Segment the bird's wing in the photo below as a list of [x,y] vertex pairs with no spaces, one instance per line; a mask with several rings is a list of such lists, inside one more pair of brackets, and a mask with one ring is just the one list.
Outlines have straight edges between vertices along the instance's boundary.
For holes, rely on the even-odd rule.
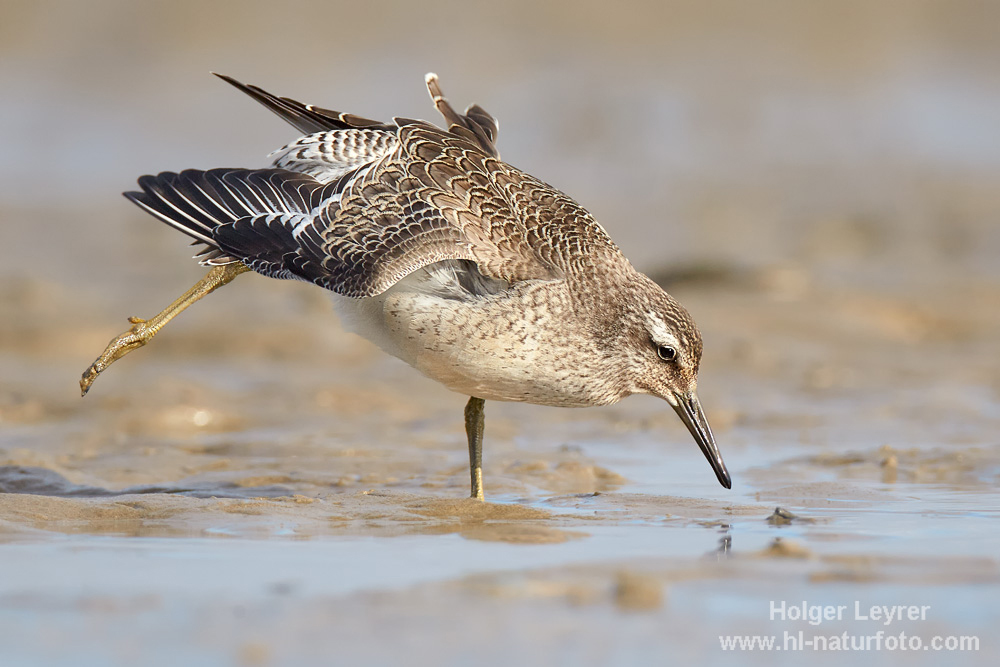
[[301,228],[296,238],[302,253],[319,260],[324,276],[314,275],[310,279],[348,296],[369,296],[380,293],[411,272],[435,262],[451,259],[473,260],[484,275],[510,282],[539,279],[557,279],[582,270],[598,249],[618,251],[600,225],[586,211],[567,196],[489,155],[469,138],[417,121],[400,127],[398,149],[359,171],[315,219]]
[[318,109],[227,79],[301,129],[319,130],[278,151],[274,170],[219,169],[145,176],[138,182],[144,191],[125,194],[139,206],[208,247],[202,254],[203,263],[217,264],[239,260],[266,276],[307,280],[346,296],[363,297],[378,295],[415,270],[443,260],[473,260],[485,276],[509,282],[559,278],[584,269],[598,250],[618,252],[608,236],[590,214],[563,193],[499,160],[495,150],[496,121],[476,106],[458,115],[441,95],[436,78],[429,74],[427,84],[435,104],[449,123],[446,131],[422,121],[397,118],[391,126]]
[[256,170],[222,169],[145,176],[138,181],[143,190],[126,195],[150,213],[210,247],[202,262],[216,264],[239,260],[267,276],[307,280],[349,297],[377,296],[414,270],[444,260],[471,260],[485,276],[511,282],[557,279],[586,270],[598,251],[618,252],[602,228],[586,211],[566,195],[485,153],[465,138],[424,123],[414,122],[399,128],[397,148],[373,161],[363,163],[334,181],[322,182],[308,174],[281,169]]

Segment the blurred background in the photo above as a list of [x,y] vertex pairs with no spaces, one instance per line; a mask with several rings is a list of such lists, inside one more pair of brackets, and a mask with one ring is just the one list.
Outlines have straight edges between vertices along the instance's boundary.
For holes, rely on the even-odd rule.
[[[792,596],[853,596],[889,582],[893,596],[934,581],[935,609],[962,602],[965,612],[939,616],[946,629],[973,630],[1000,617],[1000,608],[973,596],[996,590],[1000,464],[1000,3],[983,0],[554,1],[458,2],[0,0],[0,490],[40,495],[0,494],[0,541],[28,584],[0,584],[1,643],[28,665],[45,649],[55,665],[61,658],[40,629],[61,608],[59,633],[100,657],[92,664],[153,664],[179,654],[193,664],[269,664],[291,656],[310,660],[326,641],[364,638],[388,662],[397,646],[423,647],[428,665],[462,661],[475,646],[440,628],[456,622],[472,636],[490,636],[496,661],[512,657],[502,629],[534,642],[540,663],[705,654],[719,628],[770,628],[760,607],[779,589]],[[468,482],[460,411],[463,401],[339,330],[324,294],[308,285],[246,277],[189,310],[148,348],[115,365],[81,401],[78,376],[133,315],[151,316],[202,276],[185,239],[122,199],[141,174],[190,168],[266,166],[269,152],[296,138],[296,131],[209,72],[220,72],[300,101],[378,119],[402,116],[438,121],[422,81],[433,70],[456,108],[478,103],[499,119],[502,158],[566,192],[595,214],[633,263],[668,287],[695,314],[707,342],[699,390],[737,485],[725,496],[670,409],[642,397],[586,412],[490,404],[486,448],[487,494],[553,512],[578,494],[618,492],[596,497],[616,536],[559,518],[579,534],[469,532],[463,509],[430,518],[391,496],[376,515],[359,493],[369,491],[462,498]],[[117,580],[158,557],[140,549],[144,537],[334,538],[379,536],[368,551],[329,554],[363,581],[307,597],[327,577],[324,560],[276,552],[274,563],[297,563],[277,584],[255,569],[207,603],[180,585],[199,576],[164,565],[155,584]],[[371,563],[400,572],[397,544],[427,521],[427,556],[401,578],[408,583],[448,578],[426,563],[457,573],[546,562],[557,569],[455,590],[400,588],[381,597],[356,597],[358,588],[391,589]],[[573,574],[563,566],[588,554],[608,560],[668,553],[679,561],[654,562],[635,603],[616,568]],[[234,499],[302,497],[319,501],[285,514],[268,505],[241,524],[209,501],[171,503],[169,493]],[[778,534],[801,541],[795,567],[767,546],[779,530],[763,520],[776,503],[825,519]],[[138,548],[137,561],[118,562],[108,553],[83,566],[53,535],[124,537],[115,554]],[[272,611],[275,585],[311,611],[310,644],[291,625],[306,618]],[[390,647],[362,622],[421,622],[423,630]],[[579,538],[582,530],[592,537],[516,558],[497,544]],[[225,541],[171,542],[182,558],[197,559]],[[457,619],[432,601],[479,609],[484,597],[507,604]],[[718,570],[684,579],[721,540]],[[727,567],[729,551],[766,555],[765,564]],[[650,578],[676,581],[663,596],[641,597]],[[644,495],[707,499],[701,504],[649,504]],[[363,613],[352,619],[337,602],[346,590]],[[207,639],[187,624],[188,612],[218,633]],[[53,570],[82,573],[47,589]],[[146,494],[124,510],[113,493]],[[330,511],[330,498],[354,498],[357,505]],[[243,600],[248,580],[269,593]],[[586,630],[570,640],[550,623]],[[80,589],[84,576],[108,594]],[[461,549],[438,533],[462,534]]]
[[[502,121],[501,149],[506,160],[563,188],[593,210],[636,263],[646,268],[677,262],[708,261],[751,265],[787,261],[868,281],[870,273],[928,262],[996,275],[1000,245],[996,188],[1000,171],[1000,5],[984,1],[704,2],[508,2],[504,3],[384,2],[32,2],[4,1],[0,39],[0,73],[5,99],[0,115],[5,147],[0,158],[0,199],[11,212],[51,208],[59,223],[5,226],[31,229],[31,236],[5,238],[4,270],[17,275],[38,258],[21,244],[79,227],[87,255],[103,266],[117,259],[98,250],[113,238],[142,233],[152,226],[116,198],[142,173],[196,167],[264,165],[267,153],[295,137],[295,132],[207,73],[215,70],[297,99],[382,119],[395,115],[434,119],[422,81],[424,72],[436,71],[457,107],[479,102]],[[101,227],[79,222],[100,209]]]

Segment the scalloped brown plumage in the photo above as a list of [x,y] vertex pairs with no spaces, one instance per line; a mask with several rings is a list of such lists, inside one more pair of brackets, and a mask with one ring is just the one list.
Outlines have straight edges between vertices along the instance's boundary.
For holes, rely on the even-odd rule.
[[[332,291],[345,325],[454,391],[471,396],[466,412],[474,496],[482,497],[480,461],[483,400],[523,401],[566,408],[608,404],[634,393],[650,393],[668,401],[686,424],[724,486],[731,482],[695,392],[702,350],[701,334],[686,310],[646,276],[635,270],[592,215],[564,193],[502,161],[495,145],[499,124],[476,104],[459,115],[444,98],[436,76],[428,74],[425,84],[448,129],[401,117],[385,123],[299,103],[223,77],[307,135],[276,151],[272,168],[196,170],[141,177],[142,192],[125,193],[135,203],[206,247],[199,256],[204,264],[247,267],[270,277],[307,280]],[[233,278],[228,276],[207,286],[209,291]],[[201,296],[181,302],[176,313]]]

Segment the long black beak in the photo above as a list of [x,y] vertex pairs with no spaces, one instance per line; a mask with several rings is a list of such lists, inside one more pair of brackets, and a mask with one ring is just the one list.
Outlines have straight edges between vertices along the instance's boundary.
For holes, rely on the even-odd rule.
[[696,394],[692,393],[688,395],[679,393],[674,395],[678,404],[672,406],[689,430],[712,467],[720,483],[727,489],[731,489],[731,478],[723,460],[706,417]]

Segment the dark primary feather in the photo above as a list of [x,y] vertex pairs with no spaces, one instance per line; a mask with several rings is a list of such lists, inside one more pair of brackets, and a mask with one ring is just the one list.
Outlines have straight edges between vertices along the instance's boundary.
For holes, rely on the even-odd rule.
[[361,128],[378,129],[396,129],[392,125],[350,114],[342,113],[304,104],[290,98],[278,97],[256,86],[244,84],[229,76],[213,73],[218,77],[234,86],[259,102],[284,120],[298,129],[304,134],[340,129],[357,129]]
[[222,264],[237,261],[256,264],[275,277],[294,277],[283,264],[284,255],[299,249],[291,232],[293,224],[324,201],[324,185],[307,175],[285,170],[214,169],[209,171],[189,170],[180,173],[164,172],[154,176],[142,176],[138,182],[143,192],[126,192],[126,197],[154,216],[208,246],[208,251],[202,253],[202,264]]

